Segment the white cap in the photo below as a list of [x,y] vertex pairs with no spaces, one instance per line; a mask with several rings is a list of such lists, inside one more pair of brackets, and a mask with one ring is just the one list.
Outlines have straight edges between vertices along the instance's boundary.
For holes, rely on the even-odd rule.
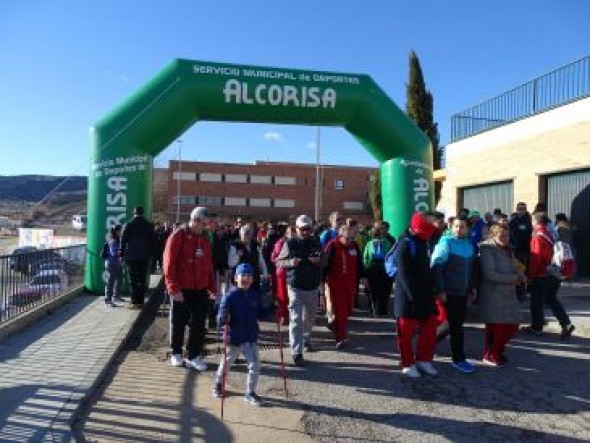
[[192,210],[192,211],[190,215],[190,219],[193,220],[204,220],[206,219],[210,216],[206,207],[197,207]]
[[305,215],[300,215],[296,220],[295,225],[296,223],[296,227],[300,228],[305,226],[309,226],[311,227],[313,223],[311,218],[309,216]]

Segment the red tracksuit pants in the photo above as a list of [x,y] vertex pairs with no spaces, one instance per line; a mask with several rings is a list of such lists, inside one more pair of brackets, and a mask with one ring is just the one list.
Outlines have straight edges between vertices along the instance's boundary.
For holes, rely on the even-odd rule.
[[[425,319],[397,318],[397,326],[398,346],[402,367],[410,367],[417,361],[428,362],[432,361],[436,344],[436,332],[438,324],[438,320],[436,315],[432,315]],[[412,340],[418,326],[420,329],[416,352],[413,351]]]
[[276,274],[276,295],[278,307],[277,310],[277,317],[280,319],[284,319],[289,317],[288,311],[288,307],[289,301],[287,288],[286,273],[285,271],[278,268]]
[[337,342],[345,340],[348,335],[348,320],[353,308],[356,291],[355,285],[348,284],[347,282],[342,282],[345,284],[328,283],[331,303],[331,309],[334,316],[334,328],[335,338]]
[[518,331],[519,325],[515,324],[485,323],[484,350],[484,358],[485,358],[497,363],[502,363],[502,358],[505,351],[505,347],[508,342]]

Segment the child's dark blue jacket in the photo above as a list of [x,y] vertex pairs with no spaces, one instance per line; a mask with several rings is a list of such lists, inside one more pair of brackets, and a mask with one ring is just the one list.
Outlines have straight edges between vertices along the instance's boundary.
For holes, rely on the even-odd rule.
[[247,292],[238,288],[232,288],[228,293],[223,296],[220,306],[218,316],[218,325],[222,324],[221,320],[227,312],[229,316],[229,343],[233,345],[238,346],[244,343],[256,343],[259,331],[258,320],[263,314],[263,310],[261,293],[251,288]]

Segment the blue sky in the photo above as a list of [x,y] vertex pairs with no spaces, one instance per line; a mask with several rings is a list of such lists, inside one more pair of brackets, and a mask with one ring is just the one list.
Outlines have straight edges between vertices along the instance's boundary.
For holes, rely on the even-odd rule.
[[[551,70],[590,54],[590,0],[506,0],[486,1],[300,0],[293,2],[265,0],[165,1],[132,0],[58,1],[1,0],[0,11],[0,175],[34,174],[87,175],[90,149],[89,128],[150,79],[173,58],[369,74],[400,107],[404,110],[409,51],[414,50],[420,58],[427,85],[435,97],[435,119],[439,124],[442,144],[449,142],[451,115]],[[250,162],[257,160],[315,162],[315,129],[307,126],[219,123],[198,123],[181,136],[183,160]],[[376,166],[375,162],[344,129],[324,128],[321,137],[321,156],[324,163]],[[160,167],[179,155],[176,142],[155,160]]]

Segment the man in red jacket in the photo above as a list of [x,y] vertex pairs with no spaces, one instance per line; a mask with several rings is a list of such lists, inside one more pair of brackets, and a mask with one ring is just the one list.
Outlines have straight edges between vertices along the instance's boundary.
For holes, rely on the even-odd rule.
[[187,357],[185,361],[186,367],[202,371],[206,370],[207,366],[201,357],[206,333],[205,324],[209,308],[209,295],[215,293],[216,288],[211,247],[204,229],[208,220],[207,209],[203,207],[197,207],[191,213],[190,220],[187,227],[181,228],[174,232],[167,241],[163,257],[165,284],[171,300],[170,317],[171,343],[172,352],[171,365],[177,367],[183,365],[182,352],[186,325],[190,328],[187,346]]
[[334,331],[338,349],[342,348],[347,342],[348,319],[351,314],[360,278],[364,276],[364,271],[360,249],[354,240],[355,231],[349,225],[343,225],[339,227],[338,237],[329,241],[325,249],[328,263],[325,274],[325,279],[329,289],[330,304],[335,318]]
[[531,239],[530,248],[529,277],[532,281],[530,305],[531,317],[531,325],[522,329],[539,335],[543,329],[544,317],[543,312],[544,304],[548,305],[559,322],[562,328],[560,338],[565,339],[571,335],[575,328],[572,324],[562,304],[557,298],[557,294],[561,281],[547,270],[552,261],[554,239],[548,227],[550,220],[544,212],[536,212],[533,217],[534,232]]

